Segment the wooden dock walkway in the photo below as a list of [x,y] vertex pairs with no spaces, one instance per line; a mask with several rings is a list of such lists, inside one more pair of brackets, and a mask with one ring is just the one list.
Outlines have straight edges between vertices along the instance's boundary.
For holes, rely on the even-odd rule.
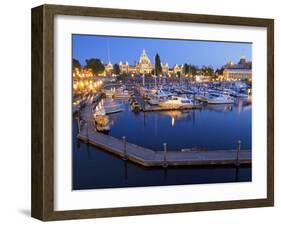
[[115,138],[114,137],[96,132],[91,132],[87,135],[84,130],[78,136],[79,139],[83,141],[93,145],[99,148],[122,158],[144,166],[189,166],[220,165],[235,165],[239,162],[239,165],[246,164],[251,164],[251,150],[241,150],[239,156],[239,160],[237,163],[237,150],[225,150],[203,151],[188,151],[184,152],[178,151],[166,151],[166,158],[164,151],[155,151],[127,142],[126,141],[125,145],[123,140]]
[[240,150],[238,154],[237,150],[211,150],[207,151],[197,150],[192,150],[183,152],[181,151],[156,151],[130,143],[125,140],[115,138],[111,136],[104,134],[95,131],[95,127],[92,118],[92,106],[86,106],[81,113],[81,117],[86,123],[80,128],[80,132],[77,137],[79,139],[101,149],[129,161],[146,167],[173,166],[197,166],[220,165],[234,165],[251,164],[252,158],[251,150]]

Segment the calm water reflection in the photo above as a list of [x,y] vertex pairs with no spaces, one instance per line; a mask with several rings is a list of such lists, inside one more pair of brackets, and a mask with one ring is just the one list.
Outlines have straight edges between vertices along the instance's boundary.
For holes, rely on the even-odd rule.
[[[209,150],[222,149],[236,149],[237,140],[242,140],[242,149],[251,149],[251,105],[243,101],[239,101],[234,105],[209,106],[200,110],[182,111],[155,112],[134,114],[129,110],[129,106],[125,105],[125,112],[110,115],[111,125],[110,135],[120,138],[124,135],[129,142],[141,145],[156,150],[162,150],[162,146],[163,142],[167,142],[169,151],[178,151],[184,148],[201,147]],[[73,121],[73,189],[111,188],[116,187],[146,186],[163,185],[188,184],[211,183],[243,181],[251,181],[251,167],[241,167],[237,169],[234,167],[192,167],[170,168],[166,169],[158,168],[144,168],[118,158],[94,147],[78,142],[76,138],[77,130],[77,126],[75,121]]]

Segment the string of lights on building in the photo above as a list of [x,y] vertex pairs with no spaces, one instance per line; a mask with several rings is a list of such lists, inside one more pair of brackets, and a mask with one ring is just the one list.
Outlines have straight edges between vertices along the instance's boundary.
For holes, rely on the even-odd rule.
[[[107,64],[103,64],[104,68],[103,72],[98,74],[98,76],[94,76],[90,68],[84,67],[80,69],[78,68],[73,68],[73,79],[74,77],[73,86],[74,90],[84,89],[86,87],[91,90],[97,89],[101,84],[102,80],[96,81],[92,78],[99,77],[115,77],[118,75],[114,74],[114,65],[110,62]],[[218,73],[218,71],[214,72],[215,78],[217,81],[221,81],[225,80],[229,81],[248,80],[252,79],[252,61],[247,61],[245,57],[242,57],[236,65],[234,62],[229,62],[225,65],[222,68]],[[140,56],[138,63],[135,63],[135,65],[131,65],[127,62],[121,62],[118,64],[120,72],[120,75],[131,75],[132,77],[136,75],[150,75],[154,73],[155,65],[151,63],[151,61],[148,56],[145,50],[143,50]],[[194,76],[196,82],[208,82],[213,79],[210,75],[206,76],[201,70],[196,71],[196,76],[190,73],[186,73],[184,65],[176,65],[170,69],[168,63],[161,63],[162,73],[158,76],[173,77],[190,77]]]

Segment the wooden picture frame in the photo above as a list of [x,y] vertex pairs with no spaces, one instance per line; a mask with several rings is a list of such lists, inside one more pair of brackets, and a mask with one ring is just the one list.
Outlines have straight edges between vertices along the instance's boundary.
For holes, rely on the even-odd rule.
[[[69,6],[51,5],[43,5],[32,9],[32,117],[32,204],[31,213],[32,217],[45,221],[56,220],[90,218],[153,214],[196,211],[228,209],[273,206],[274,204],[274,19],[269,19],[238,17],[175,13],[131,10]],[[233,25],[263,27],[267,29],[267,198],[263,199],[255,199],[232,201],[204,202],[205,203],[184,203],[164,205],[114,208],[88,209],[81,209],[65,211],[54,211],[54,155],[53,150],[54,142],[53,138],[54,128],[54,59],[54,15],[88,16],[147,20],[164,21],[199,23],[223,25]]]

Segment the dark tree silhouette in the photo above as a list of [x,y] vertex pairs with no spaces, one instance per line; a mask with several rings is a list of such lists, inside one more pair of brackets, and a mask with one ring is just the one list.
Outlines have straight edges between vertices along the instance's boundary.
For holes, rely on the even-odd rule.
[[160,76],[158,75],[162,74],[162,69],[160,57],[158,54],[158,52],[155,57],[155,72],[156,76]]
[[73,58],[72,63],[72,68],[75,69],[73,68],[78,68],[80,70],[81,69],[81,65],[79,61],[78,60]]
[[214,68],[213,70],[212,66],[203,66],[201,70],[202,71],[204,75],[209,76],[213,76],[214,74]]
[[113,73],[117,75],[121,74],[120,73],[120,68],[118,64],[114,64],[113,67]]
[[105,68],[103,64],[101,63],[100,59],[94,58],[90,58],[92,59],[87,59],[86,62],[86,67],[92,70],[93,74],[96,75],[97,75],[104,72]]
[[197,70],[198,70],[198,67],[197,66],[185,63],[184,66],[184,73],[186,74],[190,74],[195,75]]

